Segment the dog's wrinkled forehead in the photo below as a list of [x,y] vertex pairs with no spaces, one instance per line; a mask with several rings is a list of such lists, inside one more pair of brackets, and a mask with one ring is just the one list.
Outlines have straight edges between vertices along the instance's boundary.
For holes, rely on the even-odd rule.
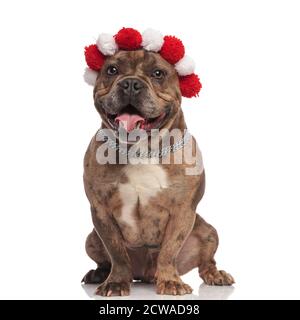
[[114,55],[106,59],[104,66],[101,73],[105,74],[108,66],[115,66],[119,68],[120,74],[125,75],[150,76],[152,72],[156,69],[164,70],[169,76],[176,76],[176,72],[173,66],[163,59],[162,59],[160,55],[152,52],[148,52],[144,50],[138,50],[134,51],[119,51]]
[[139,68],[137,67],[144,68],[157,66],[155,67],[162,67],[166,68],[171,72],[175,74],[175,70],[173,66],[163,59],[162,59],[160,55],[155,53],[144,51],[146,50],[136,50],[134,51],[121,51],[117,52],[114,56],[111,57],[105,62],[110,63],[116,63],[121,66],[121,64],[125,68],[129,70],[135,70]]

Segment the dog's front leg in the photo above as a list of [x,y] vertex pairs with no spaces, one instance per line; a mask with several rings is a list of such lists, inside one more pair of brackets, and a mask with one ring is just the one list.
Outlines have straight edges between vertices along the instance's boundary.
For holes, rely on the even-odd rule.
[[157,263],[157,269],[155,277],[156,278],[157,294],[163,294],[180,295],[190,293],[192,292],[191,287],[184,283],[179,276],[176,266],[176,258],[187,237],[190,233],[193,227],[196,215],[190,208],[181,207],[173,210],[170,216],[159,255]]
[[132,280],[132,275],[130,259],[124,245],[121,233],[113,218],[105,209],[100,206],[96,206],[91,209],[92,213],[92,217],[96,232],[97,232],[107,250],[110,257],[112,265],[111,272],[108,277],[97,289],[96,294],[104,296],[119,295],[123,296],[125,295],[129,295],[130,287],[130,283]]

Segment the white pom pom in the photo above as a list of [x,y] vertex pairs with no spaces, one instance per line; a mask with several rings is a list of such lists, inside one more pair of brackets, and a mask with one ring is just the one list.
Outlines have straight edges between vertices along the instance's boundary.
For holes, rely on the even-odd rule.
[[160,51],[161,48],[164,42],[164,40],[163,36],[159,31],[151,29],[148,29],[144,31],[142,35],[142,46],[145,50],[157,52]]
[[104,55],[108,55],[110,56],[115,54],[118,49],[118,47],[113,36],[114,35],[103,33],[99,35],[99,36],[96,43],[98,48]]
[[185,76],[194,73],[195,67],[195,63],[193,60],[193,59],[188,56],[184,56],[182,59],[175,64],[175,68],[177,72],[180,76]]
[[90,85],[93,86],[95,85],[98,74],[98,72],[93,70],[89,68],[86,68],[83,76],[85,82]]

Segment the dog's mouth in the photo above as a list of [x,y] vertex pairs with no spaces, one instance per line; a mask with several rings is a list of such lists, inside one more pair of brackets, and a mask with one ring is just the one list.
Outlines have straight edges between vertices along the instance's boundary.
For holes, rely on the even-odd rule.
[[168,112],[162,112],[159,116],[152,118],[146,118],[133,106],[129,104],[124,108],[123,108],[119,114],[113,114],[105,113],[110,126],[115,130],[119,130],[120,128],[124,128],[128,133],[136,129],[142,129],[146,131],[149,131],[153,129],[157,129],[161,127],[164,123],[168,115]]

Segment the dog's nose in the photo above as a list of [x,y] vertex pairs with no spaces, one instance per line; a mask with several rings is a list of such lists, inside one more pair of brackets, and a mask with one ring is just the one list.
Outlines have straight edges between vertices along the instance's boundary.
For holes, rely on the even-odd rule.
[[126,78],[118,83],[118,85],[122,88],[124,93],[127,95],[135,95],[139,94],[141,90],[144,86],[142,82],[139,80],[135,78]]

